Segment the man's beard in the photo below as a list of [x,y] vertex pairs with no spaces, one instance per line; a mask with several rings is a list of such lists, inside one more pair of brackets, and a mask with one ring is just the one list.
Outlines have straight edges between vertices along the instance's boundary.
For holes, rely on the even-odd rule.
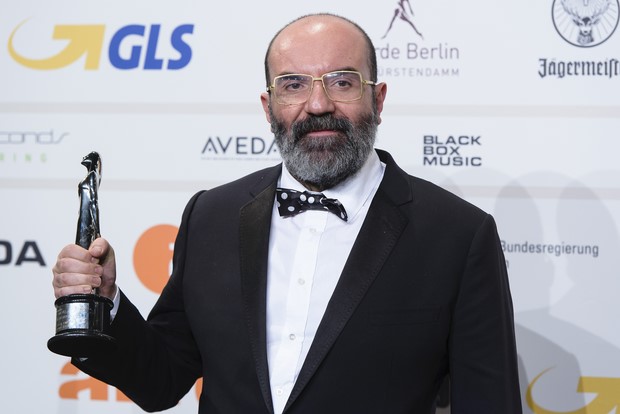
[[[283,122],[276,117],[270,107],[271,127],[282,158],[290,174],[303,184],[308,184],[321,190],[331,188],[358,172],[365,162],[374,145],[378,123],[378,116],[376,110],[364,115],[358,122],[352,123],[348,118],[339,118],[329,114],[318,116],[311,116],[301,121],[294,122],[288,132]],[[310,138],[305,135],[310,132],[328,130],[334,131],[333,135]]]

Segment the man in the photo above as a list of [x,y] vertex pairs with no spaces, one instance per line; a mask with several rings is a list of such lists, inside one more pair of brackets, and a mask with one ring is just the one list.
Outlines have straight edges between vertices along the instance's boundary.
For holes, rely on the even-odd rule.
[[204,377],[199,413],[285,413],[290,414],[433,413],[436,394],[446,374],[451,378],[452,413],[504,414],[521,413],[512,308],[504,259],[492,217],[448,192],[403,172],[386,152],[372,150],[387,88],[376,80],[376,60],[371,40],[356,24],[337,16],[320,14],[302,17],[286,26],[272,39],[265,61],[268,90],[260,96],[285,164],[262,170],[234,182],[195,195],[186,207],[175,246],[173,274],[146,322],[117,286],[114,253],[107,241],[98,238],[88,251],[72,245],[63,249],[54,268],[55,296],[89,291],[93,286],[116,302],[110,334],[119,341],[118,353],[74,363],[86,372],[121,389],[145,410],[161,410],[175,405],[200,376]]

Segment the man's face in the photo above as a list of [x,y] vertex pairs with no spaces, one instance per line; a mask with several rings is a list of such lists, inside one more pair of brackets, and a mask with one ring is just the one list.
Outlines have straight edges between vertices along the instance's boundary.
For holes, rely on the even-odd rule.
[[[358,171],[364,163],[373,147],[386,89],[383,83],[374,88],[365,84],[361,99],[353,102],[333,102],[327,96],[321,83],[317,81],[308,100],[304,104],[286,105],[278,104],[273,97],[266,93],[261,96],[263,106],[283,159],[288,169],[295,178],[311,189],[320,190],[332,187]],[[315,16],[294,23],[283,31],[275,40],[268,60],[271,77],[287,74],[299,73],[319,77],[325,73],[340,70],[352,70],[361,72],[364,79],[369,79],[366,44],[361,34],[351,25],[337,18]]]
[[[353,122],[344,117],[338,118],[331,114],[327,114],[320,116],[311,116],[305,119],[293,122],[291,126],[287,127],[284,120],[279,119],[270,108],[271,128],[282,157],[290,173],[298,180],[319,191],[333,187],[358,171],[362,166],[373,148],[378,123],[375,111],[362,116],[359,121]],[[316,131],[331,131],[318,137],[311,137]]]

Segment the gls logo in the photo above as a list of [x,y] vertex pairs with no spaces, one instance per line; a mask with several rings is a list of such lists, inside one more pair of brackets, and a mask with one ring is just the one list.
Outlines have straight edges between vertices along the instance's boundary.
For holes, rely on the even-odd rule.
[[[177,70],[186,67],[190,62],[192,55],[192,49],[183,37],[193,33],[194,25],[190,24],[184,24],[175,28],[170,35],[170,46],[179,54],[177,58],[162,59],[157,57],[157,52],[161,28],[161,24],[153,24],[148,27],[144,25],[128,25],[121,28],[113,34],[107,51],[109,60],[113,67],[124,70],[139,68],[143,49],[145,50],[144,64],[143,68],[149,70]],[[66,47],[54,56],[42,59],[28,58],[17,52],[14,46],[14,38],[16,33],[26,22],[26,20],[17,26],[10,35],[8,46],[10,56],[18,63],[29,68],[40,70],[50,70],[66,67],[85,55],[84,69],[94,70],[99,68],[104,41],[105,25],[55,25],[52,38],[59,40],[68,40]],[[126,53],[129,44],[130,52]]]

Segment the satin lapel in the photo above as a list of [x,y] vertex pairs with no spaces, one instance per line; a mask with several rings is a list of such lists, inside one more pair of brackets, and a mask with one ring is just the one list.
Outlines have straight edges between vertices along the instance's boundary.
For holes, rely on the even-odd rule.
[[270,391],[266,344],[266,302],[267,264],[269,237],[272,211],[275,195],[276,181],[281,169],[275,168],[275,177],[263,177],[256,189],[258,193],[254,199],[240,209],[240,227],[239,232],[241,285],[246,323],[248,328],[252,352],[255,362],[257,375],[262,393],[266,404],[270,412],[274,412]]
[[301,371],[297,379],[284,412],[296,399],[310,380],[336,340],[377,275],[396,244],[400,235],[408,223],[408,219],[399,211],[399,205],[411,201],[411,190],[403,174],[390,157],[383,181],[373,201],[363,225],[353,247],[334,292],[329,302]]

